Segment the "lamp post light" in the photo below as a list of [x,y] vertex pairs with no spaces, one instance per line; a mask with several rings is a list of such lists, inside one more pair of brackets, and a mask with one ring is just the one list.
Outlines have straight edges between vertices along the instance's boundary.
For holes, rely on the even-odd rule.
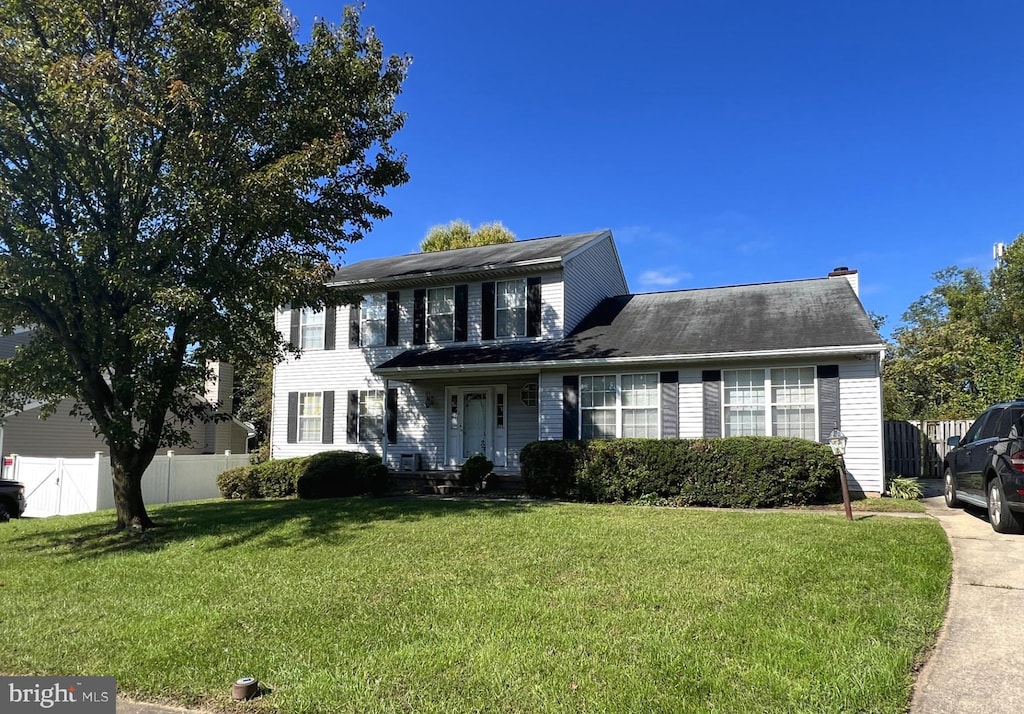
[[847,442],[847,436],[837,427],[831,431],[829,438],[829,445],[833,454],[837,457],[845,512],[847,519],[851,521],[853,520],[851,503],[846,474],[844,458]]

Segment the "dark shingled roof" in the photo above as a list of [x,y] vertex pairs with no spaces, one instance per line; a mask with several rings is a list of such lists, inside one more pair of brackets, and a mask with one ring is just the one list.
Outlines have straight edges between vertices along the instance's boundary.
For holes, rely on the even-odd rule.
[[589,233],[515,241],[510,243],[426,253],[418,253],[401,256],[361,261],[336,271],[332,283],[347,283],[374,280],[386,281],[411,278],[439,273],[464,272],[499,269],[514,266],[521,263],[549,260],[556,261],[607,232],[600,231]]
[[567,338],[556,342],[514,343],[415,349],[403,353],[380,365],[379,369],[542,362],[569,360],[648,358],[750,353],[799,349],[855,347],[880,348],[884,345],[847,279],[819,279],[610,297],[602,301]]

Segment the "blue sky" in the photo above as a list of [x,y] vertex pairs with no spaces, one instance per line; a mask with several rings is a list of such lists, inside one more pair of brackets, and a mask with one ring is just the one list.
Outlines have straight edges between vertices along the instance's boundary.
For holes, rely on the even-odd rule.
[[[932,273],[951,264],[990,270],[993,242],[1010,242],[1024,230],[1024,53],[1018,30],[1024,25],[1024,2],[742,2],[715,0],[606,2],[602,0],[493,2],[368,0],[362,21],[374,27],[390,52],[412,54],[413,61],[399,105],[409,119],[394,143],[407,154],[411,180],[384,200],[394,214],[344,255],[345,262],[415,251],[428,227],[461,217],[475,224],[499,219],[522,238],[611,228],[632,290],[638,292],[817,277],[842,264],[859,270],[865,308],[888,317],[887,334],[911,302],[933,287]],[[314,16],[340,20],[341,4],[319,0],[284,0],[306,32]]]

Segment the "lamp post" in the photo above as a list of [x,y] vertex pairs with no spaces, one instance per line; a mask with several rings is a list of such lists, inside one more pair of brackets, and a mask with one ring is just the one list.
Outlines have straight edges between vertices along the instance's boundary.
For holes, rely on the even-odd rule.
[[829,445],[833,454],[837,457],[845,512],[847,519],[851,521],[853,520],[851,503],[846,475],[844,458],[847,442],[847,436],[837,427],[831,431],[829,438]]

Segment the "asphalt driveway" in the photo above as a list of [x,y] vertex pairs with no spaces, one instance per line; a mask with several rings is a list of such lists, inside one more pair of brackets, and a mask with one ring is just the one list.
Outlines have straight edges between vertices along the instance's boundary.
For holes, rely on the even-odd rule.
[[1024,612],[1024,536],[1000,535],[991,529],[984,509],[947,509],[941,494],[941,481],[929,483],[923,502],[931,515],[940,521],[952,546],[953,562],[949,610],[935,649],[919,676],[910,711],[915,714],[1020,712],[1024,706],[1024,692],[1018,678],[1024,669],[1024,643],[1021,636],[1020,620]]

